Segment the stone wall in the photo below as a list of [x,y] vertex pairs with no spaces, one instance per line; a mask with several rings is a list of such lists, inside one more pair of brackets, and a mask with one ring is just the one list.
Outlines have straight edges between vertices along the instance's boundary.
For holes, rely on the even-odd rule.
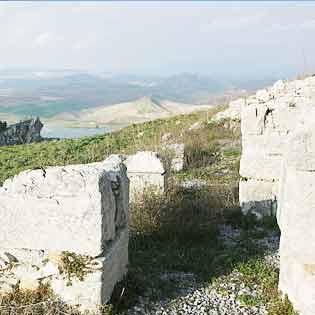
[[309,77],[303,80],[297,80],[289,82],[278,81],[270,88],[258,91],[256,94],[246,99],[242,107],[241,114],[242,154],[240,165],[240,174],[241,178],[239,192],[240,203],[244,213],[253,212],[259,216],[274,213],[276,209],[278,194],[278,184],[280,176],[283,151],[289,135],[295,128],[298,122],[302,121],[308,116],[307,112],[315,106],[315,77]]
[[0,131],[0,146],[11,145],[22,144],[40,141],[42,139],[40,133],[43,126],[39,118],[35,118],[37,119],[32,119],[28,120],[12,125],[8,126],[4,131]]
[[[313,315],[315,308],[315,230],[314,228],[315,216],[315,125],[314,121],[298,126],[288,141],[288,146],[285,151],[284,155],[282,173],[280,182],[279,205],[277,216],[279,225],[281,230],[280,251],[280,270],[279,289],[288,296],[300,315]],[[307,117],[315,117],[313,113],[309,112]]]
[[[83,165],[73,165],[28,171],[23,172],[11,179],[8,179],[0,189],[0,211],[1,219],[0,242],[0,280],[2,292],[12,290],[15,285],[25,288],[34,289],[42,282],[49,282],[53,290],[66,302],[73,305],[80,304],[82,309],[94,309],[108,301],[115,284],[122,279],[125,274],[128,261],[128,231],[129,183],[124,166],[113,159],[109,159],[102,162]],[[69,267],[78,260],[84,262],[77,274],[69,273]]]

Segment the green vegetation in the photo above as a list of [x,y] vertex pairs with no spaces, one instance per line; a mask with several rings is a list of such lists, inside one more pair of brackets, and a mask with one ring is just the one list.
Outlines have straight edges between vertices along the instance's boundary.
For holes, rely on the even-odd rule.
[[206,122],[207,115],[204,111],[188,115],[184,115],[171,118],[166,120],[161,119],[141,124],[135,124],[113,133],[104,135],[71,140],[67,140],[44,142],[24,145],[0,147],[0,186],[4,180],[26,169],[35,169],[49,166],[73,164],[88,163],[102,160],[107,156],[113,153],[121,153],[123,154],[135,152],[144,149],[157,149],[160,145],[162,135],[168,132],[172,133],[174,137],[173,141],[181,141],[187,137],[181,132],[197,121],[201,121]]
[[2,111],[8,114],[15,115],[19,117],[27,117],[32,116],[34,117],[39,116],[43,118],[48,118],[56,115],[61,113],[65,111],[65,108],[69,112],[81,110],[88,107],[86,102],[83,102],[79,100],[59,100],[57,101],[43,101],[39,103],[25,103],[21,105],[15,106],[5,107]]
[[72,278],[74,277],[80,280],[81,281],[83,281],[85,277],[88,273],[89,271],[87,267],[91,263],[92,259],[91,257],[77,254],[70,252],[62,252],[61,258],[61,262],[59,266],[59,272],[62,274],[66,274],[68,281],[67,285],[72,285]]

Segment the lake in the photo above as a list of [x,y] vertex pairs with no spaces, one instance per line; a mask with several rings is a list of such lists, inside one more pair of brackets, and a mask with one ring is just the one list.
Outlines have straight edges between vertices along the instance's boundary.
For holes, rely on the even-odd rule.
[[41,132],[41,136],[45,138],[53,138],[72,139],[84,137],[88,136],[101,135],[107,133],[111,131],[110,128],[74,128],[55,125],[53,125],[45,124]]

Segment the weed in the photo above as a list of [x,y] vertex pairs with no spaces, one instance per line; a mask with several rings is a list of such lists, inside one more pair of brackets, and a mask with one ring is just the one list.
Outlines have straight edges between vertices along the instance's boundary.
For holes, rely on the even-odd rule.
[[91,263],[92,259],[91,257],[77,254],[75,253],[63,251],[60,258],[59,272],[62,274],[66,274],[68,280],[67,285],[72,285],[72,278],[75,277],[81,281],[83,281],[85,277],[89,272],[88,268],[87,267],[89,263]]
[[268,311],[268,315],[296,315],[299,313],[294,310],[294,309],[291,302],[289,300],[287,295],[283,296],[285,297],[283,298],[279,295],[273,303],[271,303],[267,310]]
[[250,295],[251,294],[241,294],[243,295],[239,295],[237,299],[241,304],[241,305],[248,306],[257,306],[261,304],[261,300],[258,297]]

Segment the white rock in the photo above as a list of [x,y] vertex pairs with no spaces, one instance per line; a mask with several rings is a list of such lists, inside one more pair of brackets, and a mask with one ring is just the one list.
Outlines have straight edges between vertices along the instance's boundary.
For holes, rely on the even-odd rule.
[[288,294],[289,298],[301,315],[313,315],[315,307],[315,251],[313,246],[315,239],[315,232],[314,228],[315,216],[314,208],[315,204],[315,174],[314,170],[315,160],[315,124],[312,122],[305,125],[299,125],[289,138],[288,145],[284,153],[283,171],[280,183],[280,199],[277,217],[281,230],[280,261],[280,276],[279,287],[282,292]]
[[147,190],[153,190],[157,192],[164,192],[166,185],[166,172],[162,162],[159,158],[156,152],[146,151],[142,151],[130,156],[126,159],[125,163],[127,167],[127,174],[130,181],[130,199],[134,200],[133,199],[137,196],[142,194]]
[[270,94],[266,89],[261,89],[263,90],[258,90],[256,93],[256,99],[260,102],[266,102],[270,100],[271,99],[271,95]]
[[165,146],[166,149],[171,151],[173,154],[171,162],[171,170],[178,172],[182,170],[183,170],[184,164],[184,149],[185,147],[183,143],[176,143],[174,144],[170,144]]
[[84,277],[84,281],[79,280],[75,276],[71,278],[71,285],[68,285],[68,280],[62,275],[52,278],[51,285],[54,292],[62,298],[62,300],[71,305],[79,305],[81,310],[93,310],[108,302],[111,296],[111,294],[116,283],[123,279],[127,271],[128,257],[128,230],[126,229],[120,233],[116,241],[106,255],[106,256],[98,258],[101,262],[102,268],[98,270],[92,270]]
[[[97,307],[108,302],[115,284],[123,278],[126,273],[128,264],[129,182],[126,173],[126,167],[122,164],[119,156],[110,156],[106,161],[84,165],[72,165],[64,167],[52,167],[44,170],[26,171],[5,182],[4,188],[0,193],[0,210],[2,227],[0,231],[0,262],[10,267],[0,273],[0,293],[6,292],[16,284],[21,288],[33,290],[37,288],[41,282],[50,283],[54,291],[64,301],[72,305],[77,305],[84,310],[96,311]],[[71,282],[69,286],[67,273],[62,273],[60,268],[64,251],[72,252],[76,255],[89,255],[91,260],[84,267],[88,274],[82,279],[78,279],[75,274],[70,274]]]
[[[266,207],[265,204],[256,199],[259,189],[259,183],[261,183],[261,191],[264,192],[267,184],[263,182],[279,181],[282,167],[282,156],[286,146],[289,137],[299,123],[306,123],[315,119],[315,89],[315,80],[308,78],[304,80],[297,80],[289,82],[277,81],[272,88],[258,91],[255,96],[247,98],[247,105],[242,106],[241,119],[242,147],[242,155],[240,165],[240,175],[250,180],[247,186],[253,184],[252,188],[246,187],[246,195],[240,190],[240,202],[243,206],[243,211],[248,212],[248,205],[256,205],[261,204],[262,208]],[[303,159],[296,158],[292,160],[296,167],[301,170],[315,170],[315,164],[313,161],[313,154],[304,152]],[[308,145],[303,139],[297,141],[296,147],[291,148],[291,155],[300,156],[303,146]],[[277,192],[274,197],[278,199]],[[261,213],[264,213],[264,209],[262,209]]]
[[13,180],[6,181],[4,186],[7,191],[0,194],[0,209],[3,227],[0,232],[0,243],[3,248],[16,248],[43,249],[51,251],[70,251],[95,256],[99,255],[103,251],[104,241],[114,239],[115,235],[115,198],[111,188],[111,183],[110,179],[101,166],[78,165],[72,166],[47,168],[45,172],[41,170],[27,171],[15,176]]

